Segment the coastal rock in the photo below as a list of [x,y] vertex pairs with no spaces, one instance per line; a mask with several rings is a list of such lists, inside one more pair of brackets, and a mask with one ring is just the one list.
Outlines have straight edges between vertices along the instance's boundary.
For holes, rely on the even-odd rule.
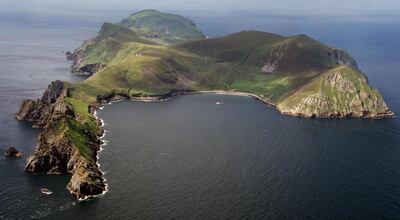
[[47,121],[50,116],[49,105],[45,103],[40,100],[35,101],[31,100],[24,100],[15,116],[19,120],[23,120],[33,122],[33,127],[40,128],[44,128],[47,123]]
[[[75,111],[73,107],[67,100],[70,95],[70,89],[67,83],[60,81],[56,81],[51,83],[40,99],[36,101],[30,100],[25,100],[16,114],[17,119],[31,121],[34,127],[44,128],[44,132],[40,134],[37,146],[34,153],[27,159],[25,171],[29,173],[45,173],[51,175],[57,175],[71,173],[72,175],[71,181],[68,185],[68,189],[80,199],[100,194],[105,190],[104,180],[96,162],[96,155],[99,148],[100,140],[98,134],[101,134],[99,126],[92,129],[76,130],[77,123],[87,124],[87,122],[82,120],[83,114]],[[78,144],[82,143],[76,141],[76,131],[81,135],[89,152],[82,153]],[[96,121],[93,116],[93,122],[97,126]]]
[[88,64],[81,67],[80,67],[78,72],[82,74],[83,75],[92,75],[99,71],[105,67],[105,65],[100,63],[96,63],[92,64]]
[[31,173],[45,173],[51,175],[56,175],[68,173],[73,174],[67,188],[79,199],[83,199],[95,195],[101,194],[105,189],[105,183],[101,173],[95,161],[95,154],[97,150],[97,145],[93,142],[93,152],[90,158],[83,156],[70,140],[66,134],[53,135],[53,129],[49,129],[49,132],[46,131],[39,136],[39,143],[33,155],[28,158],[25,171]]
[[70,71],[79,75],[92,75],[101,70],[105,67],[105,65],[101,63],[82,64],[84,63],[84,61],[85,53],[83,48],[89,47],[88,46],[93,43],[91,43],[92,39],[85,41],[82,46],[82,47],[75,50],[74,53],[70,53],[70,51],[67,55],[66,53],[67,59],[72,61]]
[[72,62],[71,65],[70,70],[71,68],[71,72],[75,72],[73,73],[79,72],[79,68],[83,65],[80,64],[83,62],[83,58],[85,55],[83,53],[81,48],[77,49],[76,49],[72,55],[70,57]]
[[70,156],[69,156],[71,152],[69,140],[64,136],[60,137],[45,132],[39,135],[39,142],[34,154],[27,159],[27,163],[25,169],[26,172],[36,173],[61,174],[66,173],[67,169],[67,162]]
[[58,98],[61,97],[69,97],[70,93],[68,85],[64,82],[59,80],[56,80],[51,83],[45,91],[43,95],[41,100],[46,103],[55,103]]
[[66,52],[65,56],[66,54],[66,59],[69,60],[73,61],[72,60],[74,59],[74,54],[69,51],[67,52]]
[[358,69],[358,66],[356,62],[346,51],[339,49],[329,49],[328,52],[328,56],[329,56],[334,59],[336,65],[346,65],[351,67],[355,69]]
[[347,66],[340,66],[321,75],[277,105],[277,109],[284,114],[296,116],[311,117],[321,117],[326,118],[337,117],[341,118],[345,117],[368,118],[382,118],[393,117],[394,113],[390,111],[379,92],[370,86],[365,75],[357,70]]
[[96,195],[100,195],[106,190],[106,186],[103,179],[102,174],[98,167],[96,163],[89,162],[75,153],[68,164],[69,169],[74,171],[70,181],[67,186],[67,189],[79,199],[84,199],[91,196]]
[[19,151],[15,148],[13,147],[9,147],[5,152],[5,156],[8,157],[15,157],[19,158],[23,156],[23,153]]
[[[41,99],[35,100],[37,101],[27,99],[23,101],[18,111],[15,115],[18,120],[23,120],[33,122],[33,127],[40,128],[45,127],[48,121],[51,117],[55,106],[56,110],[60,111],[61,106],[57,105],[53,105],[59,97],[65,98],[69,96],[69,88],[67,83],[58,80],[51,83],[45,91]],[[66,113],[67,109],[64,110],[66,111],[61,113]]]
[[84,65],[83,64],[85,58],[87,54],[86,55],[84,47],[85,48],[89,47],[94,44],[95,39],[94,38],[90,38],[90,39],[84,41],[81,46],[73,51],[69,58],[71,58],[72,63],[71,64],[71,68],[70,68],[72,72],[78,72],[80,67]]

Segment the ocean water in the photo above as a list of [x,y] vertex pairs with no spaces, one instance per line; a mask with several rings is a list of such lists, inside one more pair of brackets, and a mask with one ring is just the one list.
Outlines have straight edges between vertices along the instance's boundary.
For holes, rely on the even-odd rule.
[[[43,20],[23,18],[17,19],[13,17],[9,18],[2,17],[0,21],[0,145],[1,152],[0,161],[0,219],[24,219],[45,216],[54,211],[61,210],[71,205],[71,199],[64,186],[68,181],[68,176],[61,176],[51,177],[44,175],[28,175],[23,172],[27,156],[33,152],[36,145],[40,129],[32,129],[30,123],[20,122],[14,118],[14,114],[18,109],[23,99],[30,98],[39,98],[50,82],[59,79],[74,82],[84,78],[70,74],[69,67],[70,63],[65,58],[64,52],[80,45],[81,41],[95,33],[97,29],[91,29],[90,26],[84,27],[77,27],[66,22],[59,20],[57,25],[47,23]],[[9,146],[14,146],[25,154],[24,159],[8,159],[3,156],[3,151]],[[54,197],[46,197],[40,193],[40,187],[48,187],[56,192]]]
[[[190,95],[156,103],[122,102],[107,106],[97,114],[106,121],[106,144],[100,155],[101,167],[109,184],[109,191],[103,197],[85,202],[77,202],[65,189],[69,176],[26,175],[23,171],[25,159],[7,159],[0,156],[0,219],[54,218],[65,219],[249,219],[400,219],[400,122],[398,118],[377,121],[353,119],[343,120],[309,119],[282,116],[276,111],[248,97],[213,95]],[[24,98],[35,98],[40,96],[48,83],[56,79],[75,81],[83,79],[69,73],[69,64],[62,52],[75,49],[84,40],[95,33],[101,21],[118,21],[119,17],[115,13],[110,15],[101,14],[97,17],[76,16],[72,19],[37,15],[33,17],[7,14],[0,21],[0,140],[0,149],[12,145],[29,155],[34,149],[39,130],[30,128],[29,123],[15,121],[13,115]],[[395,113],[400,114],[399,86],[400,26],[396,17],[387,17],[376,19],[350,19],[327,17],[304,17],[270,16],[249,13],[216,15],[182,13],[194,19],[208,36],[219,36],[243,29],[255,29],[280,33],[285,35],[305,33],[323,42],[349,51],[369,78],[371,84],[380,90],[388,104]],[[39,192],[40,187],[47,187],[53,191],[53,195],[47,197]],[[216,106],[215,101],[223,101],[224,105]]]

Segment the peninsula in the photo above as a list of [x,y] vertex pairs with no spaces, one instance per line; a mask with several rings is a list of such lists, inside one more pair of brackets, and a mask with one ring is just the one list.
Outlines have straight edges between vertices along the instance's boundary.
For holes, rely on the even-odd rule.
[[91,75],[88,79],[77,83],[57,81],[51,83],[40,100],[24,100],[16,116],[19,120],[31,121],[35,127],[44,129],[34,154],[29,157],[25,168],[26,172],[54,174],[72,173],[72,177],[66,188],[80,200],[103,194],[106,189],[105,181],[96,161],[96,157],[101,144],[102,131],[100,122],[94,115],[95,110],[103,104],[114,100],[127,99],[159,99],[180,94],[203,91],[217,91],[238,92],[251,95],[274,107],[283,114],[296,116],[326,118],[346,118],[350,117],[375,119],[393,117],[394,113],[388,107],[379,92],[369,85],[367,77],[362,73],[354,59],[344,50],[330,47],[305,35],[287,36],[257,31],[244,31],[217,38],[206,38],[193,21],[178,15],[163,13],[153,10],[146,10],[131,15],[116,24],[104,23],[96,36],[87,40],[75,51],[67,53],[67,58],[72,61],[71,70],[78,74]]

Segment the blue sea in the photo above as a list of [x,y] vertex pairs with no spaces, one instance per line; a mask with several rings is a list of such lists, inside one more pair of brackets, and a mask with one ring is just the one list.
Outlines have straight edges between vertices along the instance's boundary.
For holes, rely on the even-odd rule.
[[[109,190],[103,197],[85,202],[78,202],[64,189],[70,176],[29,175],[23,172],[26,156],[22,159],[10,159],[0,156],[0,219],[27,219],[31,218],[68,219],[400,219],[400,122],[399,118],[380,120],[347,119],[343,120],[309,119],[282,116],[275,110],[247,97],[223,95],[190,95],[156,103],[122,102],[107,106],[97,114],[105,121],[106,136],[99,162],[109,185]],[[50,82],[57,79],[74,82],[85,79],[69,73],[69,61],[65,60],[64,53],[78,47],[84,39],[95,35],[103,21],[116,22],[132,12],[122,11],[78,13],[73,16],[56,16],[47,14],[6,12],[0,14],[0,148],[14,146],[28,155],[34,151],[40,130],[31,128],[30,123],[16,121],[13,116],[24,98],[38,98]],[[192,18],[207,36],[215,37],[246,29],[262,30],[287,35],[304,33],[331,46],[347,50],[356,60],[369,79],[370,83],[382,93],[387,103],[396,114],[400,114],[400,20],[398,15],[328,16],[296,16],[258,12],[209,13],[205,12],[171,11]],[[41,186],[53,190],[51,197],[40,193]],[[223,101],[224,105],[215,105],[215,101]]]

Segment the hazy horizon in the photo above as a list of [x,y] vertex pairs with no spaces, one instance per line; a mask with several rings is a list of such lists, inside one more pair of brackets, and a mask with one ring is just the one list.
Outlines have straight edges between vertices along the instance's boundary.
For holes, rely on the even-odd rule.
[[227,13],[235,11],[252,11],[269,13],[273,14],[310,15],[354,15],[377,14],[397,14],[400,9],[400,2],[393,0],[371,0],[367,2],[359,0],[306,0],[301,2],[296,0],[268,1],[250,0],[244,1],[232,0],[220,0],[216,1],[210,0],[173,0],[167,1],[161,0],[151,1],[139,0],[134,2],[125,0],[87,0],[83,2],[79,0],[62,1],[58,0],[21,0],[17,1],[9,0],[2,0],[0,3],[0,13],[13,12],[57,13],[64,15],[78,13],[83,11],[126,10],[134,11],[144,9],[154,9],[168,11],[195,11],[199,12],[204,11],[211,12]]

